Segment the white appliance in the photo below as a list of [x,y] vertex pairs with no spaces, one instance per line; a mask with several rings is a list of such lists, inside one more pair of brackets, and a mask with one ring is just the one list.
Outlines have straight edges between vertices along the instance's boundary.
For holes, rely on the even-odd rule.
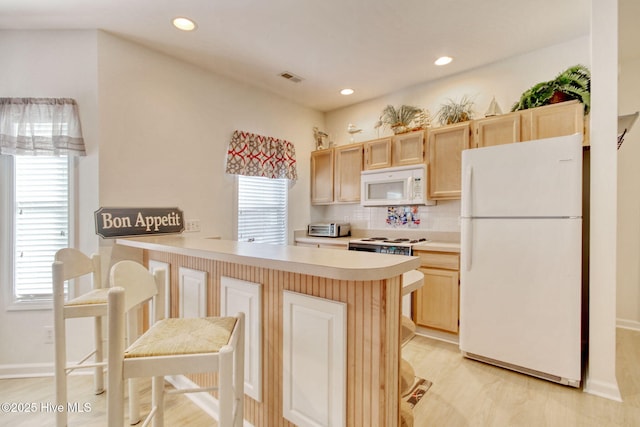
[[427,200],[426,188],[427,190],[426,164],[415,165],[383,169],[362,171],[361,174],[361,205],[366,206],[416,205],[433,205],[437,202]]
[[460,332],[459,344],[464,356],[563,384],[579,387],[581,379],[581,342],[582,184],[582,135],[577,135],[467,150],[462,155]]

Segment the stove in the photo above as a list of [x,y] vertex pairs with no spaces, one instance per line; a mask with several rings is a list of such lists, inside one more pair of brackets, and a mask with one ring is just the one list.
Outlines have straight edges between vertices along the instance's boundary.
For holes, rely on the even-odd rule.
[[383,237],[370,237],[360,239],[350,240],[348,248],[349,250],[370,252],[387,254],[404,255],[412,255],[412,245],[428,241],[424,238],[415,239],[403,238],[398,238],[394,239]]

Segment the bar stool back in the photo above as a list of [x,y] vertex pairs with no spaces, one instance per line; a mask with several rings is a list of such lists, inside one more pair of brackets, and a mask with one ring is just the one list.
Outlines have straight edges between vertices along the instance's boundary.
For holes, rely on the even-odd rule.
[[[56,426],[61,427],[67,426],[67,374],[76,369],[94,368],[94,385],[96,394],[104,393],[104,369],[106,364],[103,359],[102,316],[107,315],[107,294],[108,288],[103,288],[101,281],[101,263],[99,255],[95,254],[89,257],[80,251],[70,248],[65,248],[57,251],[52,269],[54,326],[55,368],[55,379],[56,401],[57,405],[62,405],[63,410],[56,412]],[[94,349],[77,363],[67,365],[66,354],[66,318],[94,317]],[[69,301],[65,301],[64,288],[64,281],[77,278],[90,274],[92,278],[92,290]],[[94,356],[93,363],[87,362]]]
[[165,393],[187,393],[218,390],[218,426],[223,427],[241,427],[243,423],[244,377],[244,314],[240,313],[235,317],[180,318],[161,319],[163,304],[153,303],[156,322],[143,334],[125,349],[125,313],[153,297],[164,281],[164,271],[160,270],[154,275],[141,265],[132,261],[121,261],[112,267],[110,277],[112,287],[108,296],[109,315],[108,332],[109,345],[108,358],[108,371],[107,422],[110,427],[122,427],[124,423],[123,403],[124,399],[124,380],[139,377],[152,377],[152,407],[143,424],[147,424],[153,418],[153,427],[162,427],[164,422],[164,377],[168,375],[183,375],[212,372],[218,374],[218,387],[213,387],[171,391]]

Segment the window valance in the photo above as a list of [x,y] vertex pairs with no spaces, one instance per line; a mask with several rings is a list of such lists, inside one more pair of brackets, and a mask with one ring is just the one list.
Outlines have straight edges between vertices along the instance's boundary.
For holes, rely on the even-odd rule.
[[0,154],[57,156],[64,155],[85,155],[86,153],[76,101],[68,98],[0,98]]
[[233,135],[228,148],[226,166],[226,173],[231,174],[272,178],[285,178],[293,181],[297,179],[295,148],[293,143],[279,139],[236,130]]

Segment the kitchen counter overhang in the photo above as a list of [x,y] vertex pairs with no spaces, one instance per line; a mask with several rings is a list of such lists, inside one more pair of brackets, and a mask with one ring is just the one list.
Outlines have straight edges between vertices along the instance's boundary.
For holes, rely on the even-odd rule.
[[337,252],[331,249],[313,248],[297,246],[288,246],[193,237],[175,236],[146,236],[142,237],[116,239],[117,244],[143,249],[159,251],[200,258],[250,265],[256,267],[267,268],[340,280],[384,280],[420,267],[420,261],[418,257],[366,253],[368,252],[351,251]]
[[[168,269],[168,312],[172,318],[195,312],[216,317],[229,302],[226,292],[233,292],[233,304],[245,311],[249,333],[246,339],[245,353],[249,363],[245,365],[245,393],[244,406],[245,424],[257,427],[284,427],[297,423],[298,416],[329,412],[332,422],[317,425],[353,426],[370,425],[397,427],[400,423],[401,311],[403,288],[420,286],[423,274],[415,271],[421,260],[417,257],[305,247],[274,245],[192,237],[164,235],[117,239],[117,244],[140,250],[144,265]],[[189,379],[200,385],[213,388],[218,380],[210,375],[199,375]],[[310,335],[314,344],[326,343],[312,352],[308,351]],[[310,369],[317,377],[308,382]],[[295,366],[305,366],[296,370],[289,365],[293,359]],[[304,405],[291,409],[292,402]],[[248,376],[247,366],[255,367]]]

